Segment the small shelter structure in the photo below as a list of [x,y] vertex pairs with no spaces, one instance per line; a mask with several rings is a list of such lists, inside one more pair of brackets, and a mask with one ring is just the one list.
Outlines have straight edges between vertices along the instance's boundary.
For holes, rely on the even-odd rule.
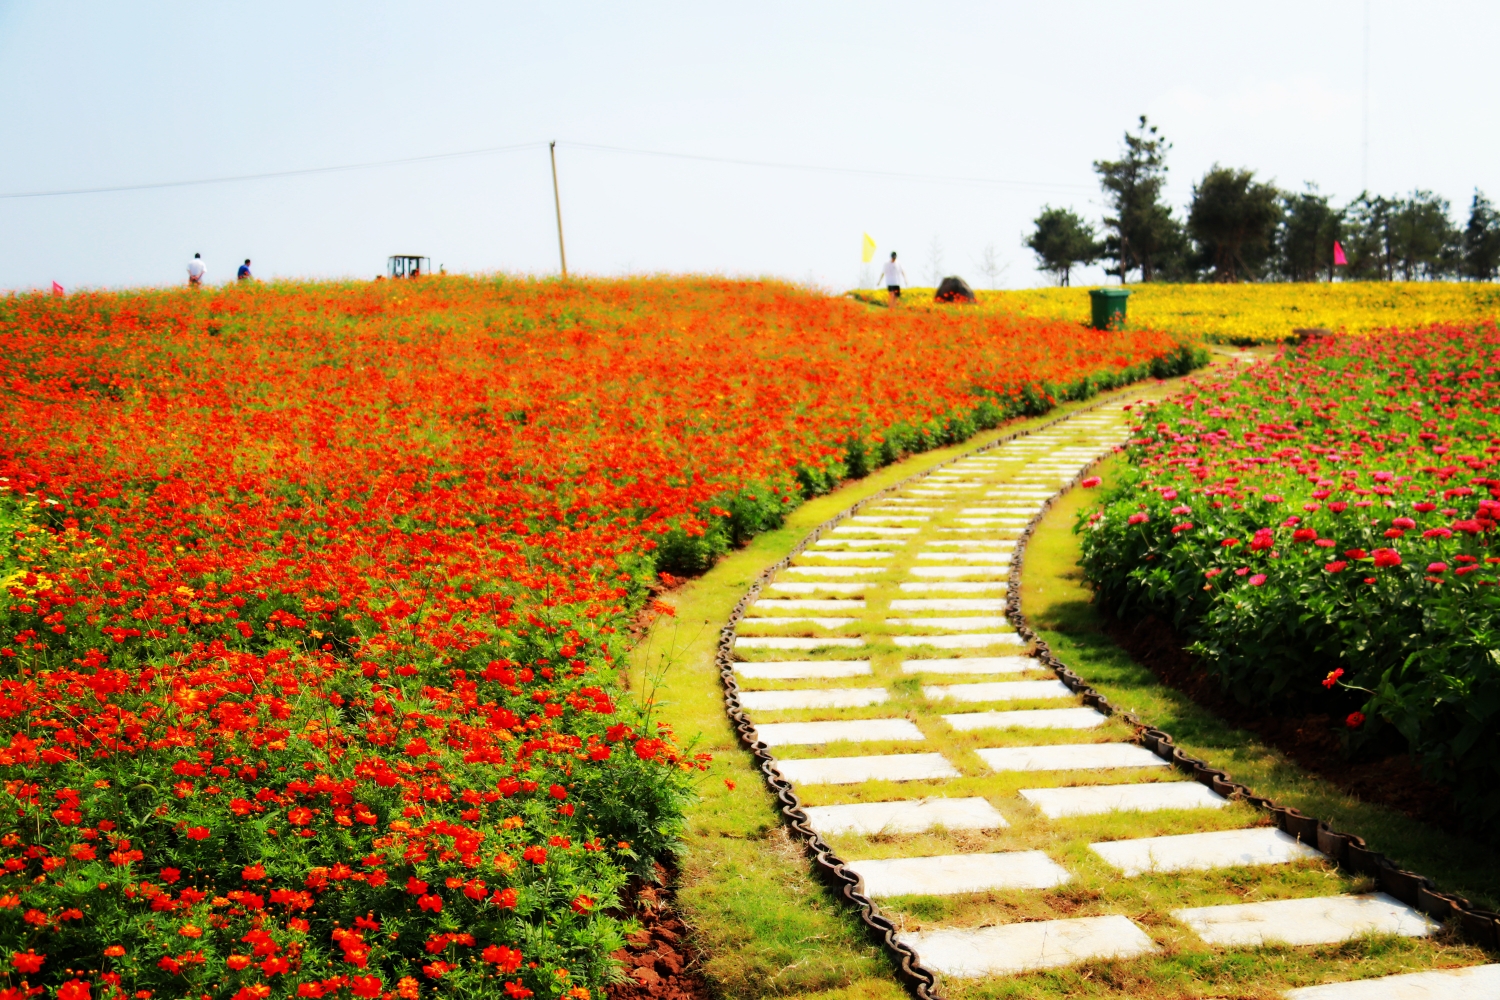
[[418,277],[425,273],[431,273],[430,257],[417,255],[393,255],[388,258],[388,276],[393,279]]

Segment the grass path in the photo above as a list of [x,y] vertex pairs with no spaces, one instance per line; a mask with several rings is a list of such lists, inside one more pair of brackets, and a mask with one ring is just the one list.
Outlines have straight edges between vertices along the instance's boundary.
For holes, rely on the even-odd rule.
[[[1046,462],[1073,463],[1109,430],[1093,416],[1046,435],[1049,460],[1025,446],[1007,446],[995,463],[964,463],[970,471],[933,490],[919,486],[863,514],[884,518],[827,538],[782,581],[844,583],[812,594],[772,593],[739,632],[775,640],[857,635],[859,647],[810,650],[746,649],[750,661],[868,662],[868,673],[842,680],[746,677],[751,713],[765,738],[780,722],[834,722],[862,730],[874,719],[901,720],[920,734],[904,740],[790,744],[774,748],[804,800],[831,824],[825,837],[866,875],[868,889],[896,892],[879,900],[920,950],[948,969],[943,991],[952,996],[1273,997],[1295,986],[1481,963],[1485,956],[1443,931],[1423,937],[1385,934],[1304,946],[1235,947],[1210,944],[1174,911],[1258,901],[1348,899],[1370,888],[1316,855],[1277,864],[1121,874],[1106,845],[1188,834],[1269,837],[1264,818],[1246,805],[1050,817],[1031,801],[1093,785],[1147,792],[1196,792],[1166,767],[1013,771],[1015,755],[1046,755],[1057,743],[1129,754],[1130,728],[1113,719],[1088,729],[954,728],[943,715],[1015,709],[1048,711],[1077,704],[1046,689],[1048,675],[1000,640],[988,594],[934,591],[953,575],[931,570],[989,562],[1015,532],[999,518],[964,518],[965,507],[1014,501],[980,498],[988,491],[1018,497]],[[660,620],[634,654],[633,685],[652,695],[664,719],[717,757],[692,814],[678,901],[708,957],[706,973],[725,996],[901,996],[886,959],[862,936],[852,915],[815,882],[800,848],[786,839],[759,774],[731,734],[712,657],[718,629],[745,588],[819,522],[887,485],[953,456],[945,452],[921,456],[802,507],[782,530],[766,535],[672,596],[677,616]],[[1268,795],[1359,834],[1402,864],[1437,878],[1441,887],[1488,902],[1496,897],[1500,872],[1473,844],[1340,794],[1159,684],[1104,637],[1076,573],[1072,517],[1084,497],[1074,494],[1053,507],[1028,548],[1022,591],[1025,611],[1060,657],[1119,705],[1174,734],[1180,745]],[[1001,975],[1002,961],[943,958],[945,946],[1026,952],[983,935],[1025,930],[1097,928],[1132,939],[1133,958],[1109,958],[1109,947],[1082,948],[1080,963]],[[907,802],[931,796],[982,804],[1001,820],[933,825],[907,833],[838,831],[832,820],[870,803]],[[1031,860],[1021,881],[966,893],[889,881],[914,858],[989,864]],[[936,762],[944,777],[822,784],[818,771]],[[925,649],[915,635],[942,635],[944,644],[983,632],[998,645],[956,650]],[[882,700],[848,707],[795,708],[833,688],[839,701]],[[1026,688],[970,687],[972,682],[1037,682]],[[969,582],[1004,578],[977,566]],[[956,696],[994,700],[955,704],[939,687]],[[950,672],[980,665],[986,675]],[[937,870],[918,859],[922,879]],[[813,608],[779,601],[817,600]]]

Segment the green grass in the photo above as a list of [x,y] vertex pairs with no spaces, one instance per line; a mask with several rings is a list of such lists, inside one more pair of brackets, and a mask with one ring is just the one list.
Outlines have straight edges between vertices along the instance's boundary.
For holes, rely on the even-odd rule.
[[[871,678],[753,683],[756,690],[885,685],[893,698],[877,708],[777,713],[766,720],[905,716],[928,737],[923,744],[840,744],[822,753],[942,752],[964,775],[943,785],[945,795],[983,794],[1012,824],[1000,831],[832,838],[834,848],[851,859],[959,851],[1041,849],[1073,873],[1071,882],[1052,890],[888,899],[881,906],[908,929],[1114,913],[1128,913],[1152,935],[1159,952],[1139,960],[1091,963],[1063,970],[973,982],[947,981],[942,988],[950,997],[1273,997],[1291,986],[1482,962],[1484,955],[1447,932],[1429,940],[1373,938],[1327,948],[1208,949],[1168,914],[1177,907],[1362,891],[1370,885],[1319,860],[1266,868],[1121,878],[1086,848],[1092,841],[1250,825],[1264,819],[1242,803],[1221,811],[1085,817],[1047,823],[1015,796],[1016,789],[1098,779],[1081,773],[992,774],[972,752],[976,747],[1121,738],[1129,732],[1119,720],[1085,732],[954,732],[936,717],[951,708],[922,699],[919,678],[900,676],[895,646],[874,646]],[[729,729],[713,655],[719,627],[753,578],[823,520],[886,485],[950,457],[956,450],[914,458],[800,508],[782,530],[765,535],[669,597],[678,614],[658,621],[632,658],[632,685],[652,698],[662,718],[716,757],[691,815],[679,877],[679,906],[707,957],[705,970],[716,992],[727,997],[800,996],[894,997],[902,995],[885,956],[863,935],[849,907],[839,903],[814,879],[800,846],[787,839],[759,774]],[[1265,794],[1359,834],[1397,860],[1486,905],[1500,893],[1500,870],[1475,845],[1340,793],[1157,682],[1103,634],[1077,571],[1073,516],[1088,494],[1078,490],[1055,507],[1028,548],[1023,591],[1027,613],[1061,657],[1120,705],[1173,733],[1188,752],[1204,757]],[[924,782],[900,785],[808,786],[798,791],[809,805],[920,795]],[[883,628],[884,600],[870,595],[857,635],[910,631]],[[762,634],[839,634],[795,626],[746,629]],[[1110,780],[1181,780],[1181,774],[1149,772],[1117,775]],[[816,755],[819,748],[777,747],[784,759]],[[1032,707],[1026,703],[964,704],[963,710]],[[820,659],[866,654],[839,650]]]
[[[634,691],[652,699],[660,718],[715,759],[700,785],[701,797],[690,813],[678,881],[678,906],[706,957],[705,972],[716,992],[734,1000],[781,995],[817,996],[821,999],[905,997],[885,954],[863,932],[850,907],[836,900],[814,877],[800,846],[788,840],[761,775],[729,726],[713,656],[718,635],[734,604],[762,570],[787,554],[813,527],[856,502],[898,481],[1014,431],[1035,426],[1081,407],[1075,403],[1037,420],[1014,423],[958,447],[918,455],[799,507],[781,529],[763,534],[708,572],[664,597],[676,610],[675,616],[659,618],[632,655],[630,683]],[[817,687],[817,682],[785,685]]]

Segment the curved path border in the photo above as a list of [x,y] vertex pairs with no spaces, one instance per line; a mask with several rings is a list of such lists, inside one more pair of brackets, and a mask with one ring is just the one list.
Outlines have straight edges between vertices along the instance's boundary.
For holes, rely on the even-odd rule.
[[[1349,872],[1372,877],[1378,889],[1438,921],[1454,921],[1465,937],[1488,950],[1500,949],[1500,914],[1475,908],[1466,899],[1440,891],[1429,878],[1402,869],[1382,854],[1371,850],[1361,837],[1331,829],[1328,824],[1257,794],[1222,771],[1180,750],[1168,733],[1118,709],[1060,660],[1029,623],[1021,609],[1020,587],[1026,543],[1053,505],[1108,454],[1101,455],[1052,493],[1020,532],[1013,553],[1006,596],[1006,615],[1021,638],[1033,645],[1033,655],[1088,706],[1135,727],[1137,743],[1224,798],[1241,800],[1269,814],[1276,828],[1317,850]],[[939,975],[921,962],[913,948],[900,939],[898,927],[862,889],[861,879],[815,830],[794,787],[781,773],[776,758],[758,736],[743,707],[735,671],[737,630],[747,610],[771,580],[839,523],[939,470],[1060,425],[1108,404],[1121,402],[1125,394],[1116,394],[1029,429],[1006,435],[908,477],[856,503],[816,527],[784,557],[761,572],[735,606],[720,633],[715,659],[723,686],[725,709],[741,740],[754,757],[789,829],[803,844],[821,876],[892,955],[902,982],[917,1000],[939,1000]]]

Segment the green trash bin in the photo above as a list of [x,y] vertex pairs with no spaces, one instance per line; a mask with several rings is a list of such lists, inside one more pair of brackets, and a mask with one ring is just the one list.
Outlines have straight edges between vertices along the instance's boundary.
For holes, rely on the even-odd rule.
[[1092,327],[1102,330],[1121,327],[1125,324],[1127,309],[1127,299],[1131,292],[1123,288],[1102,288],[1090,290],[1092,310]]

